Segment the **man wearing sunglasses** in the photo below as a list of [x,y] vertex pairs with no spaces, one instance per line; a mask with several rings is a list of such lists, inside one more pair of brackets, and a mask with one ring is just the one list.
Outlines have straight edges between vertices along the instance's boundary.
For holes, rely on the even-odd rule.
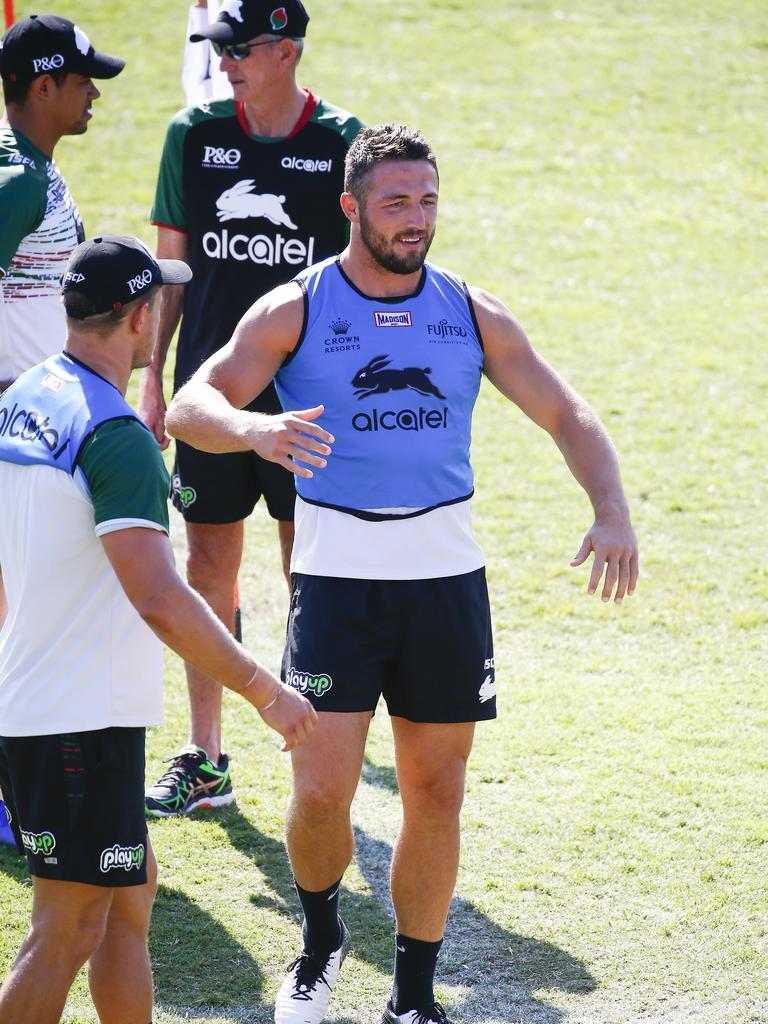
[[[224,0],[217,20],[191,37],[192,42],[211,42],[234,95],[181,110],[172,120],[163,150],[152,220],[158,227],[158,256],[186,260],[195,272],[190,285],[164,293],[158,339],[152,362],[142,376],[139,411],[161,445],[167,446],[162,371],[168,348],[181,317],[174,380],[174,392],[214,353],[226,344],[241,316],[259,296],[293,278],[300,270],[345,248],[349,229],[339,205],[346,152],[362,126],[358,119],[298,86],[296,75],[309,17],[300,0]],[[293,535],[294,484],[291,473],[251,452],[211,455],[177,443],[171,497],[186,521],[188,547],[187,578],[230,630],[234,621],[234,590],[242,553],[244,522],[262,495],[278,528],[284,573],[288,579]],[[190,741],[174,759],[167,773],[147,792],[147,813],[160,816],[188,813],[196,808],[225,806],[234,800],[227,756],[221,750],[221,690],[187,665],[191,715]],[[266,413],[281,412],[272,384],[247,408]],[[328,325],[329,352],[351,343],[337,322]]]

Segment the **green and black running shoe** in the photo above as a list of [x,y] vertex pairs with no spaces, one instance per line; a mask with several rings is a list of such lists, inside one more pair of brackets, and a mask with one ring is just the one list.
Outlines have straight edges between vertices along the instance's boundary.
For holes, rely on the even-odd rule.
[[171,761],[171,766],[145,794],[145,808],[147,816],[176,816],[190,813],[199,808],[214,808],[229,805],[234,801],[228,757],[222,753],[218,766],[212,763],[203,749],[191,745],[182,749]]

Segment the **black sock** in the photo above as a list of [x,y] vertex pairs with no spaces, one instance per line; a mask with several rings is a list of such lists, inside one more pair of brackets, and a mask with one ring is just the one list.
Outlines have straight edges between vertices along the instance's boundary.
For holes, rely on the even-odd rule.
[[304,952],[316,954],[326,954],[338,949],[341,943],[342,932],[338,915],[339,893],[341,878],[339,881],[322,892],[312,892],[302,889],[296,881],[295,885],[305,917],[303,928]]
[[412,939],[397,932],[395,959],[394,978],[391,1001],[394,1012],[398,1015],[413,1010],[427,1011],[434,1005],[433,983],[437,959],[442,941],[430,942]]

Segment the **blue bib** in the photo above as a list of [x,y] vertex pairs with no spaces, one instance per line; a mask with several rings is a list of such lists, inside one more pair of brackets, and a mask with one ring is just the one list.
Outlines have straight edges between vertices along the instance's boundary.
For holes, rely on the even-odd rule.
[[[296,348],[274,380],[284,410],[305,409],[322,403],[326,408],[318,422],[336,438],[327,466],[309,479],[296,477],[297,491],[305,501],[374,519],[416,514],[469,498],[473,491],[473,475],[469,458],[472,413],[479,389],[483,364],[482,346],[466,287],[460,278],[427,262],[418,291],[404,298],[376,299],[360,293],[344,274],[336,256],[310,268],[296,278],[305,292],[305,328]],[[367,514],[365,510],[396,510],[397,514]]]
[[31,368],[19,377],[0,397],[0,461],[24,465],[48,465],[73,475],[82,444],[100,424],[113,419],[138,418],[116,387],[63,352]]

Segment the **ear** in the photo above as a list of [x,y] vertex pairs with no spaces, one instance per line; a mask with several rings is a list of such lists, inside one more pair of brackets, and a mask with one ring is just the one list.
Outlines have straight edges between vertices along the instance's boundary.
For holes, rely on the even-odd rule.
[[143,331],[147,320],[150,314],[150,303],[139,301],[131,312],[128,320],[130,329],[132,333],[139,334]]
[[45,103],[55,96],[58,91],[58,87],[52,76],[48,74],[42,74],[33,79],[30,85],[28,96],[33,97]]
[[345,217],[352,223],[359,223],[359,205],[357,199],[351,193],[344,191],[340,197],[340,204]]

